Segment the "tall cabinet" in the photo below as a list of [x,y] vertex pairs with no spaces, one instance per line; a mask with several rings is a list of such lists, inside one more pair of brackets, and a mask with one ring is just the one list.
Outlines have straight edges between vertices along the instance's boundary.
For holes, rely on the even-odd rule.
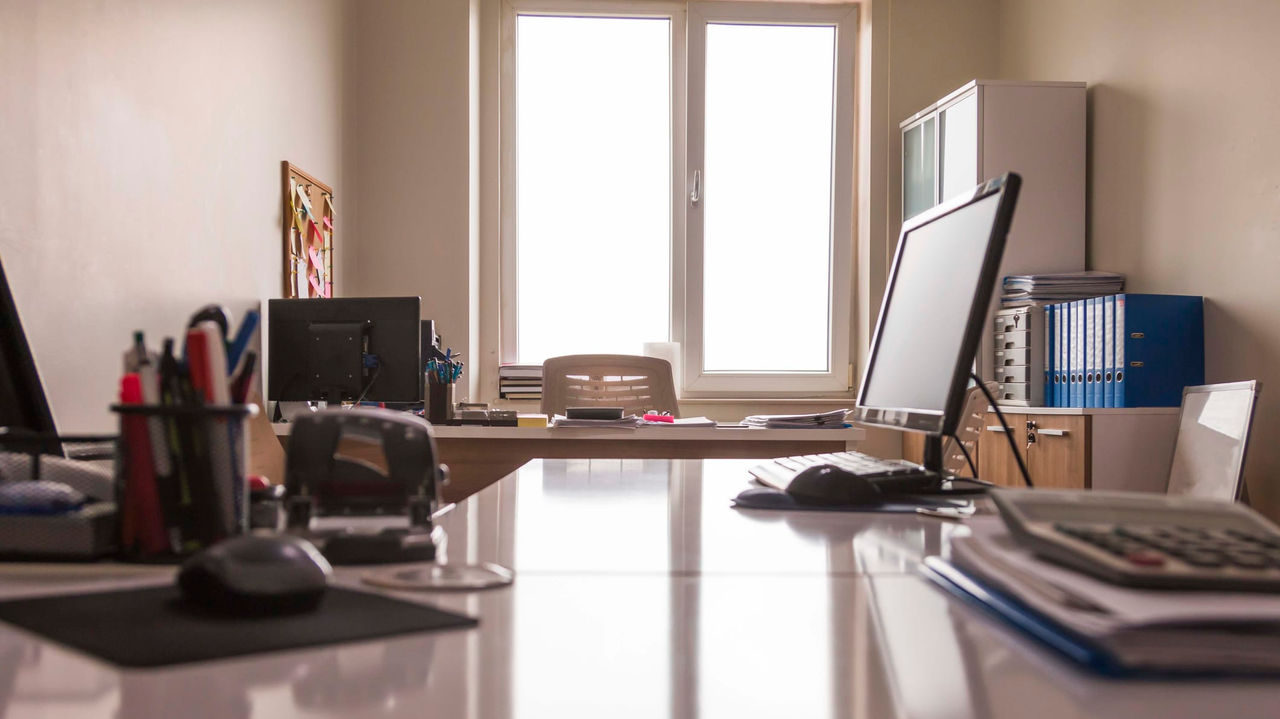
[[[973,80],[902,122],[902,205],[904,221],[988,179],[1010,171],[1018,173],[1023,180],[999,276],[1014,274],[1077,271],[1085,268],[1086,83]],[[978,365],[985,379],[991,377],[993,356],[990,341],[982,344]],[[1000,304],[996,290],[983,338],[992,338],[991,317]]]

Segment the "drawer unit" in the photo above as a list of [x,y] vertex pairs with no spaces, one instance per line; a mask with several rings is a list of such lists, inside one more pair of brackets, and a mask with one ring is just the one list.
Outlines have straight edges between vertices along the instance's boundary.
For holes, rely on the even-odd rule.
[[996,332],[994,336],[994,348],[998,350],[1003,349],[1026,348],[1030,348],[1030,332],[1025,330],[1018,331]]
[[1024,406],[1042,406],[1044,401],[1045,315],[1043,308],[1030,306],[1000,310],[995,316],[994,331],[991,338],[993,355],[991,376],[999,385],[999,402]]
[[1026,383],[1032,380],[1029,365],[996,366],[994,377],[995,381],[1002,384],[1009,383]]
[[[1060,488],[1165,492],[1178,422],[1178,408],[1094,409],[1072,408],[1028,408],[1005,405],[1002,401],[1001,407],[1010,426],[1017,447],[1037,488]],[[1023,481],[999,420],[993,411],[987,411],[976,457],[981,478],[1001,486],[1022,487]]]
[[1029,387],[1029,383],[1023,382],[1000,382],[997,397],[1001,404],[1007,403],[1014,404],[1024,404],[1028,402],[1031,394]]

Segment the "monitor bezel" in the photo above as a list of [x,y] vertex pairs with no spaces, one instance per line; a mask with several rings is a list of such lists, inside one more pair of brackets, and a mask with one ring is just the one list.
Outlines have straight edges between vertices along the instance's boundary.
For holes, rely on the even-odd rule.
[[[2,264],[0,264],[0,351],[3,355],[0,365],[9,372],[8,382],[12,385],[16,407],[13,411],[21,425],[8,425],[11,430],[23,431],[43,436],[38,446],[42,453],[65,457],[63,445],[56,439],[56,426],[39,371],[19,315],[18,309]],[[0,445],[1,452],[6,446]]]
[[[958,425],[973,360],[977,353],[998,275],[1021,179],[1013,172],[981,183],[969,193],[945,202],[904,222],[877,321],[866,368],[861,379],[853,420],[863,424],[938,435],[953,434]],[[869,406],[863,401],[877,364],[880,336],[898,279],[904,249],[913,232],[994,194],[1000,195],[980,272],[976,291],[962,338],[960,356],[968,361],[957,360],[943,410],[896,407]]]

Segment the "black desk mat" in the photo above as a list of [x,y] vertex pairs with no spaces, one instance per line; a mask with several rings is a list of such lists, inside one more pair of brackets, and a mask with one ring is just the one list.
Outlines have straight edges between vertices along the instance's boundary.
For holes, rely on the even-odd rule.
[[235,617],[210,613],[185,603],[175,585],[101,593],[62,595],[0,602],[0,620],[123,667],[150,668],[351,641],[369,640],[406,633],[476,626],[476,619],[434,608],[361,591],[331,587],[317,610],[301,614],[263,617]]

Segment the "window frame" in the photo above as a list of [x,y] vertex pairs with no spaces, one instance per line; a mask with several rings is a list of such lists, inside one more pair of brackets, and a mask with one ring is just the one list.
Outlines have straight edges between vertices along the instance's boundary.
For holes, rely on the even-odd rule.
[[[679,260],[685,253],[685,204],[679,200],[683,189],[678,179],[684,175],[686,149],[685,129],[681,120],[685,115],[685,38],[686,6],[684,2],[611,0],[504,0],[501,31],[500,102],[500,236],[501,247],[500,308],[500,358],[503,363],[517,363],[518,310],[516,159],[516,23],[518,15],[582,17],[663,18],[671,20],[671,118],[671,217],[669,259],[669,279],[671,290],[669,326],[670,338],[683,336],[684,300],[684,266]],[[584,186],[590,183],[584,168]]]
[[[662,0],[502,0],[499,69],[499,240],[500,244],[498,356],[503,363],[517,362],[517,248],[516,225],[516,22],[519,15],[658,18],[671,20],[671,157],[670,340],[680,342],[683,383],[676,391],[681,398],[847,395],[852,389],[853,285],[857,222],[857,125],[855,97],[861,58],[858,46],[860,6],[855,2],[833,5],[739,2],[671,2]],[[828,341],[828,372],[797,372],[707,373],[702,371],[702,231],[700,206],[691,208],[692,172],[702,166],[702,114],[705,47],[705,23],[834,25],[836,29],[834,88],[832,209]],[[589,184],[589,168],[584,168],[584,183]],[[696,131],[698,144],[694,155],[693,138]]]
[[[847,392],[850,388],[850,340],[852,329],[852,286],[854,249],[855,163],[854,85],[856,76],[858,5],[788,5],[772,3],[696,2],[689,5],[688,79],[688,163],[685,182],[692,186],[693,172],[704,167],[705,109],[705,30],[708,24],[834,25],[836,33],[832,137],[831,253],[829,257],[828,328],[828,369],[824,372],[707,372],[703,370],[703,203],[687,208],[686,245],[686,332],[682,344],[685,397],[775,393],[807,394]],[[762,328],[762,342],[766,341],[767,329]]]

